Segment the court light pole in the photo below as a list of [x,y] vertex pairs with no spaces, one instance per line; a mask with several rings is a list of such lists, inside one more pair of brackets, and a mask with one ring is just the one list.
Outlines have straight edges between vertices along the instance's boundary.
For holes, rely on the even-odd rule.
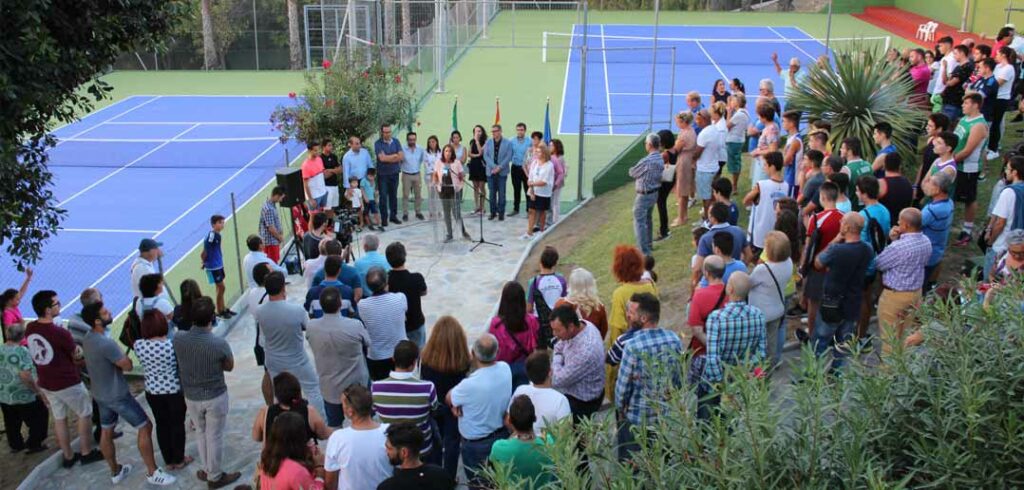
[[829,46],[830,42],[832,20],[833,8],[833,0],[829,0],[828,6],[827,21],[826,35],[825,44],[825,56],[828,57],[830,52]]
[[[581,64],[580,73],[580,90],[579,107],[578,136],[578,164],[577,201],[583,200],[584,179],[585,141],[586,83],[587,60],[588,40],[589,36],[588,15],[588,2],[584,0],[582,4],[583,10],[583,41],[581,46],[580,57]],[[569,57],[571,61],[572,52],[570,48]],[[573,41],[570,39],[570,47]]]
[[[654,106],[656,74],[658,42],[659,21],[660,7],[660,0],[654,0],[654,28],[651,71],[651,81],[649,101],[649,114],[647,131],[653,131]],[[674,65],[672,69],[674,73]]]

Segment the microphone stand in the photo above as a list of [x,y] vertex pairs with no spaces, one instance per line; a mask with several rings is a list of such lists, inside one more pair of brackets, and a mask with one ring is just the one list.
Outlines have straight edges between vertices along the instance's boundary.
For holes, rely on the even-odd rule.
[[[484,213],[482,211],[479,215],[480,238],[476,243],[469,251],[472,252],[482,245],[490,245],[498,247],[503,247],[503,245],[498,243],[492,242],[485,240],[484,235]],[[485,192],[480,192],[479,196],[485,204],[489,203],[491,201],[486,197]]]

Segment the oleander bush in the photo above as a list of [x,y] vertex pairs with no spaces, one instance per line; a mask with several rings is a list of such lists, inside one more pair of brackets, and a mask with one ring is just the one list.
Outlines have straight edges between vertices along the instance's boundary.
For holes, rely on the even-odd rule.
[[[583,489],[714,488],[1019,488],[1024,486],[1024,344],[1024,289],[1020,281],[1001,289],[988,309],[972,295],[946,300],[931,299],[920,310],[926,340],[922,346],[905,349],[899,347],[882,361],[873,353],[860,353],[836,376],[806,348],[791,362],[792,379],[770,381],[749,376],[751,365],[733,369],[724,393],[720,416],[706,422],[696,419],[696,399],[688,386],[666,392],[667,414],[655,423],[653,436],[645,439],[632,465],[616,461],[613,417],[609,414],[574,429],[564,422],[552,430],[556,442],[549,450],[559,482],[547,488]],[[489,472],[495,488],[530,488],[529,482],[516,481],[504,467]],[[575,471],[584,456],[590,461],[590,472]],[[576,448],[580,440],[586,443],[585,454]],[[973,291],[969,284],[961,290]]]

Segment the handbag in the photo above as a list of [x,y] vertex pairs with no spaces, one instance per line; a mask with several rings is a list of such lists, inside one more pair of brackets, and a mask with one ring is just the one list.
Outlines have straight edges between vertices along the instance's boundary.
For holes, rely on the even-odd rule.
[[824,322],[831,324],[836,324],[842,322],[844,318],[842,308],[842,304],[845,295],[841,293],[835,294],[824,293],[819,310],[819,314]]
[[669,183],[675,181],[676,169],[676,165],[666,165],[663,170],[661,176],[661,182],[665,183]]

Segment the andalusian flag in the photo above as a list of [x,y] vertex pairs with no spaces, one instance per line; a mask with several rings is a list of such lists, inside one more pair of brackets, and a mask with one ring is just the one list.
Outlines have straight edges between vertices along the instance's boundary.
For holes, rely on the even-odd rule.
[[453,105],[452,111],[451,122],[451,131],[458,131],[457,105],[458,107],[458,96],[455,96],[455,101]]
[[499,97],[496,97],[496,109],[494,125],[499,125],[501,120],[500,111],[500,102]]
[[552,138],[550,120],[550,97],[547,98],[544,120],[544,124],[543,139],[546,144],[550,144]]

